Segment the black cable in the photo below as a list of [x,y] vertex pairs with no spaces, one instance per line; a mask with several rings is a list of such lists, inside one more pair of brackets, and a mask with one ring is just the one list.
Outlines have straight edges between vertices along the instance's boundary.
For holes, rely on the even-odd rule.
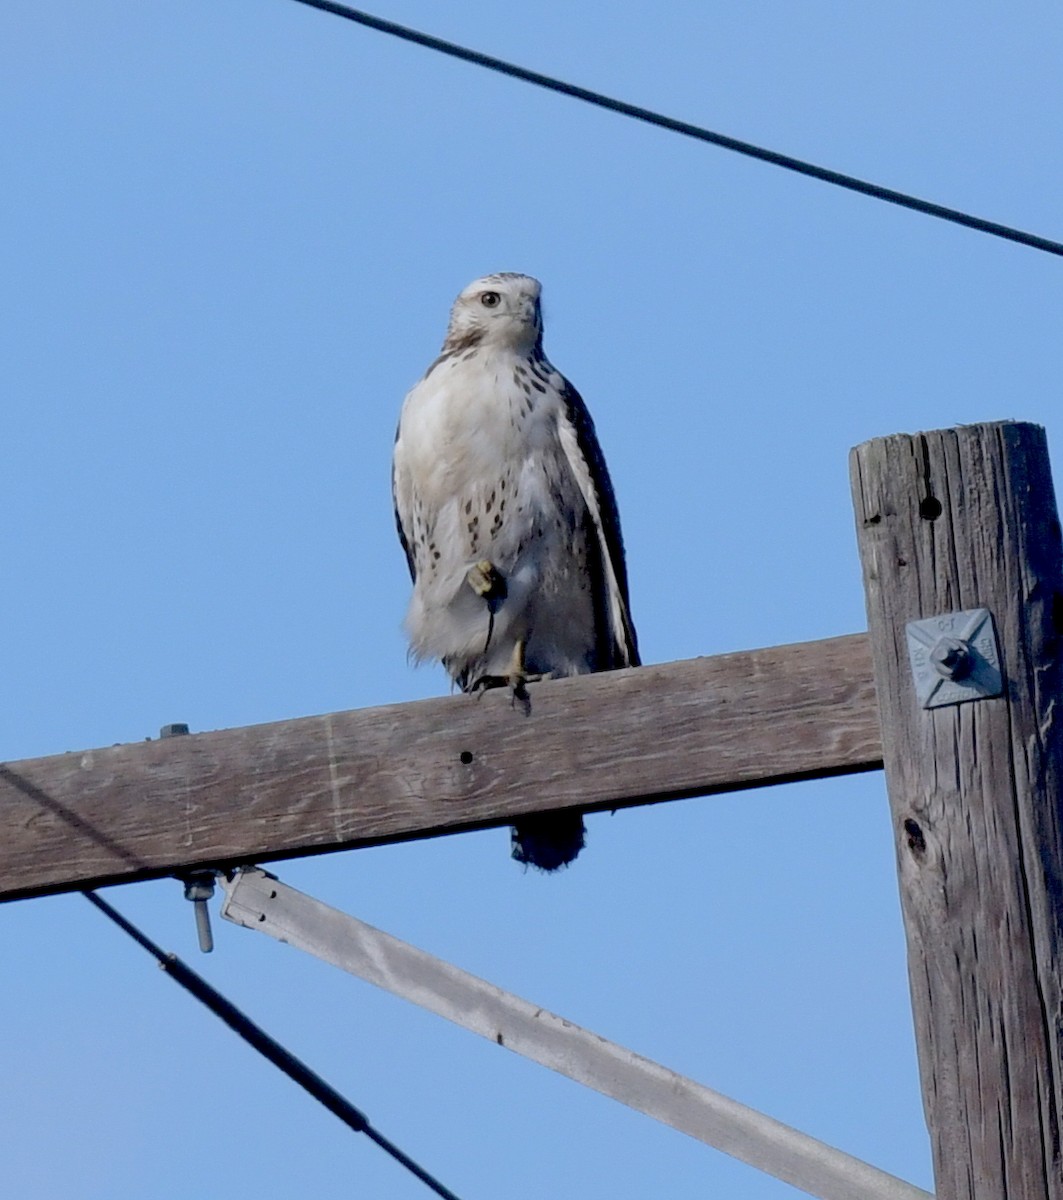
[[175,955],[165,952],[95,892],[85,891],[86,898],[155,958],[165,972],[206,1006],[228,1026],[353,1130],[365,1134],[392,1157],[445,1200],[458,1200],[457,1196],[429,1174],[388,1139],[373,1127],[366,1116],[319,1076],[277,1042]]
[[709,130],[545,75],[330,0],[297,0],[297,2],[344,18],[361,25],[444,54],[641,121],[856,192],[1055,255],[1063,256],[1062,243],[928,201]]

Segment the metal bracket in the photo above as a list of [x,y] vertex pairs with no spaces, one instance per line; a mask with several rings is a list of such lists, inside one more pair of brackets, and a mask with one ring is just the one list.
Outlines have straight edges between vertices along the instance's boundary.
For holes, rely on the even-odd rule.
[[998,696],[1004,691],[999,652],[992,616],[987,608],[978,608],[907,622],[906,631],[910,663],[917,696],[922,707],[927,709]]
[[507,1049],[550,1068],[823,1200],[935,1200],[930,1194],[570,1022],[289,887],[254,867],[241,869],[222,883],[226,896],[221,912],[224,918],[287,943],[443,1017]]

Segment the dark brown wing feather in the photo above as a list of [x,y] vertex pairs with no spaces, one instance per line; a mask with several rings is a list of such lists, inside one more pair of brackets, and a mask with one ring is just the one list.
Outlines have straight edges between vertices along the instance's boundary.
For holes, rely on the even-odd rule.
[[[591,530],[590,544],[598,553],[591,553],[592,589],[599,607],[596,624],[599,634],[599,670],[640,665],[636,633],[631,619],[628,581],[619,514],[611,479],[596,433],[593,421],[585,403],[575,387],[565,379],[562,397],[565,415],[573,428],[580,453],[587,466],[597,502],[601,524],[600,541],[597,530]],[[601,558],[602,543],[621,602],[621,621],[614,638],[609,634],[613,626],[609,606],[609,575]]]
[[[394,514],[398,536],[405,555],[412,582],[416,583],[416,565],[415,560],[406,531],[404,527],[398,503],[395,475],[395,469],[393,463],[391,476]],[[395,439],[396,443],[400,434],[397,428]]]

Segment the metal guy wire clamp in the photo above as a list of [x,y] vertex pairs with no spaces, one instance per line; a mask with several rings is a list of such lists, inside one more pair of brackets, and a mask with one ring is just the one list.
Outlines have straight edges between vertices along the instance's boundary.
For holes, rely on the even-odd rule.
[[[180,877],[183,884],[185,899],[193,903],[198,942],[201,952],[207,953],[213,952],[214,944],[210,921],[208,902],[214,895],[216,871],[202,870]],[[172,723],[160,727],[160,738],[165,739],[189,734],[189,725],[182,723]]]

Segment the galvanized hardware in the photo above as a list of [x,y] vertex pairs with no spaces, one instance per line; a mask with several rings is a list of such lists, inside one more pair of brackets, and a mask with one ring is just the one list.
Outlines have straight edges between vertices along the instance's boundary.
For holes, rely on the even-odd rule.
[[[181,878],[184,888],[185,899],[193,903],[198,942],[201,952],[206,953],[212,952],[214,945],[209,913],[208,902],[214,895],[216,871],[206,870],[192,873]],[[159,737],[163,739],[187,735],[190,731],[187,723],[171,723],[161,727]]]
[[961,639],[950,637],[942,637],[932,647],[929,654],[930,662],[941,677],[948,679],[960,679],[969,675],[973,666],[973,659],[967,643]]
[[202,871],[183,877],[185,899],[193,902],[199,948],[204,953],[210,953],[214,946],[208,906],[208,901],[213,897],[215,889],[215,871]]
[[1001,695],[1003,687],[999,650],[991,614],[985,607],[908,622],[906,629],[909,656],[916,692],[922,707],[927,709]]
[[629,1050],[299,892],[254,867],[223,878],[222,917],[311,954],[473,1032],[506,1049],[548,1067],[824,1200],[934,1200],[932,1195]]

